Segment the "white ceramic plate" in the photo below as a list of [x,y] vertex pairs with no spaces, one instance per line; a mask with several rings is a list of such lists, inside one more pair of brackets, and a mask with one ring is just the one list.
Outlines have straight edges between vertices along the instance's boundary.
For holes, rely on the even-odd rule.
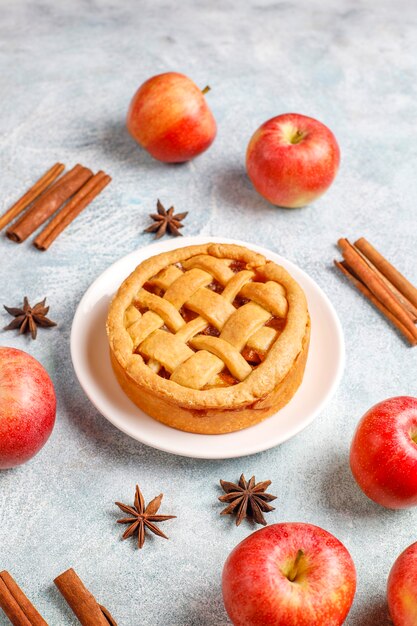
[[[71,334],[71,355],[76,374],[83,389],[98,411],[124,433],[143,443],[167,452],[195,458],[222,459],[253,454],[273,447],[289,439],[306,427],[318,415],[335,391],[342,376],[344,364],[344,341],[341,326],[336,313],[328,298],[314,281],[293,263],[262,247],[234,240],[215,237],[191,237],[155,243],[135,251],[116,262],[100,275],[88,289],[80,302],[74,317]],[[239,243],[259,252],[287,269],[303,288],[307,297],[312,326],[309,354],[304,377],[302,384],[290,403],[277,413],[256,426],[238,432],[221,435],[202,435],[183,432],[164,425],[148,416],[132,403],[119,386],[111,368],[105,325],[109,301],[121,283],[139,263],[153,255],[183,246],[211,242]]]

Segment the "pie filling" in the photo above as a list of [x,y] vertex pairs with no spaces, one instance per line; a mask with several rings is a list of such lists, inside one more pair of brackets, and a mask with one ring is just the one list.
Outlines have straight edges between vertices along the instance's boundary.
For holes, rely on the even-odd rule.
[[184,386],[203,390],[234,385],[242,381],[265,360],[269,350],[286,325],[288,308],[285,289],[278,283],[266,280],[241,261],[213,258],[207,255],[200,255],[167,267],[145,282],[126,311],[125,316],[126,327],[132,338],[135,352],[140,355],[151,369],[162,378],[173,380]]

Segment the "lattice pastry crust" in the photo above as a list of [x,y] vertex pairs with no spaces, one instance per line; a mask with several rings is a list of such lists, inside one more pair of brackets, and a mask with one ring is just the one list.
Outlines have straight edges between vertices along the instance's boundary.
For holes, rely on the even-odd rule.
[[153,257],[140,264],[122,284],[111,304],[107,326],[113,368],[122,387],[130,398],[148,414],[169,425],[186,431],[212,434],[230,432],[255,424],[283,407],[294,394],[302,380],[308,350],[310,325],[306,299],[300,286],[284,269],[260,255],[241,246],[214,243],[182,248]]

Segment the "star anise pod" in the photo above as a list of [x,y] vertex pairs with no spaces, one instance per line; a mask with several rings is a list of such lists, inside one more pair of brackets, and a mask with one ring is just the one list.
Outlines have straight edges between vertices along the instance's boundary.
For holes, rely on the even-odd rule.
[[3,305],[6,311],[15,318],[11,323],[4,328],[4,330],[11,330],[19,328],[19,334],[30,332],[33,340],[35,340],[37,335],[37,326],[44,327],[52,327],[57,325],[56,323],[46,317],[50,307],[45,306],[46,298],[31,307],[26,296],[25,295],[22,308],[7,307],[6,305]]
[[174,208],[172,205],[167,211],[158,198],[157,205],[157,213],[151,214],[148,216],[155,222],[143,231],[146,232],[156,232],[155,239],[161,238],[167,231],[174,236],[181,236],[179,229],[183,227],[182,221],[188,214],[188,212],[174,214]]
[[136,489],[134,503],[134,507],[117,502],[115,503],[123,512],[128,514],[128,517],[118,520],[117,523],[126,524],[131,524],[124,533],[122,538],[125,539],[131,536],[136,532],[138,533],[138,548],[142,548],[145,541],[145,527],[158,536],[169,539],[155,524],[155,522],[162,522],[177,517],[172,515],[158,515],[156,514],[160,507],[163,496],[163,493],[156,497],[145,507],[145,502],[138,485],[136,485]]
[[269,480],[255,484],[255,475],[248,482],[242,473],[238,484],[220,480],[220,484],[226,494],[217,498],[224,503],[229,503],[227,507],[221,513],[221,515],[232,514],[236,514],[236,525],[239,526],[242,521],[247,517],[252,519],[258,524],[266,525],[267,523],[262,513],[276,510],[267,503],[275,500],[277,497],[265,492],[271,483]]

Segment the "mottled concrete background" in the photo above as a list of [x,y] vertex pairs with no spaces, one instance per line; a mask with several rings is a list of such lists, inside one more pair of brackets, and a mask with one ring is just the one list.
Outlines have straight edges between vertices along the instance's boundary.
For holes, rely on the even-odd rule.
[[[416,394],[417,350],[413,352],[374,310],[331,269],[337,237],[366,235],[411,278],[417,281],[416,258],[417,152],[416,121],[417,10],[411,1],[332,0],[154,2],[74,0],[69,2],[0,0],[1,211],[54,162],[81,163],[112,173],[113,183],[59,239],[47,253],[0,238],[0,302],[15,306],[25,293],[34,301],[46,295],[58,329],[40,332],[38,342],[1,332],[0,343],[25,349],[39,359],[52,375],[59,397],[58,419],[52,438],[39,455],[24,467],[0,474],[0,567],[10,570],[52,626],[77,623],[52,584],[53,577],[72,565],[100,600],[115,614],[121,626],[225,626],[229,623],[221,601],[220,578],[223,563],[231,548],[254,529],[245,523],[238,530],[229,519],[219,518],[218,479],[237,479],[240,473],[272,479],[277,509],[267,517],[269,522],[302,520],[321,525],[338,536],[351,551],[359,572],[356,601],[347,622],[351,626],[385,626],[388,622],[384,591],[389,568],[400,551],[417,538],[417,513],[385,511],[368,501],[353,483],[346,458],[355,423],[370,405],[391,395]],[[152,240],[141,232],[158,198],[189,212],[185,234],[226,235],[266,246],[300,265],[322,286],[338,310],[347,338],[346,373],[336,396],[310,428],[281,447],[247,458],[216,462],[191,460],[160,453],[125,437],[97,413],[80,388],[71,366],[69,350],[70,325],[77,303],[90,283],[113,261]],[[275,114],[294,110],[319,118],[333,129],[342,147],[342,169],[332,189],[312,207],[292,212],[271,207],[254,192],[244,172],[244,152],[250,136],[259,124]],[[210,150],[190,164],[169,167],[153,161],[129,139],[123,124],[132,92],[150,75],[176,69],[189,75],[202,87],[209,83],[213,89],[207,97],[219,124],[218,138]],[[121,542],[114,499],[128,502],[138,481],[148,499],[164,491],[163,511],[179,515],[165,526],[170,542],[151,538],[140,553],[132,541]],[[1,326],[9,319],[2,313]]]

